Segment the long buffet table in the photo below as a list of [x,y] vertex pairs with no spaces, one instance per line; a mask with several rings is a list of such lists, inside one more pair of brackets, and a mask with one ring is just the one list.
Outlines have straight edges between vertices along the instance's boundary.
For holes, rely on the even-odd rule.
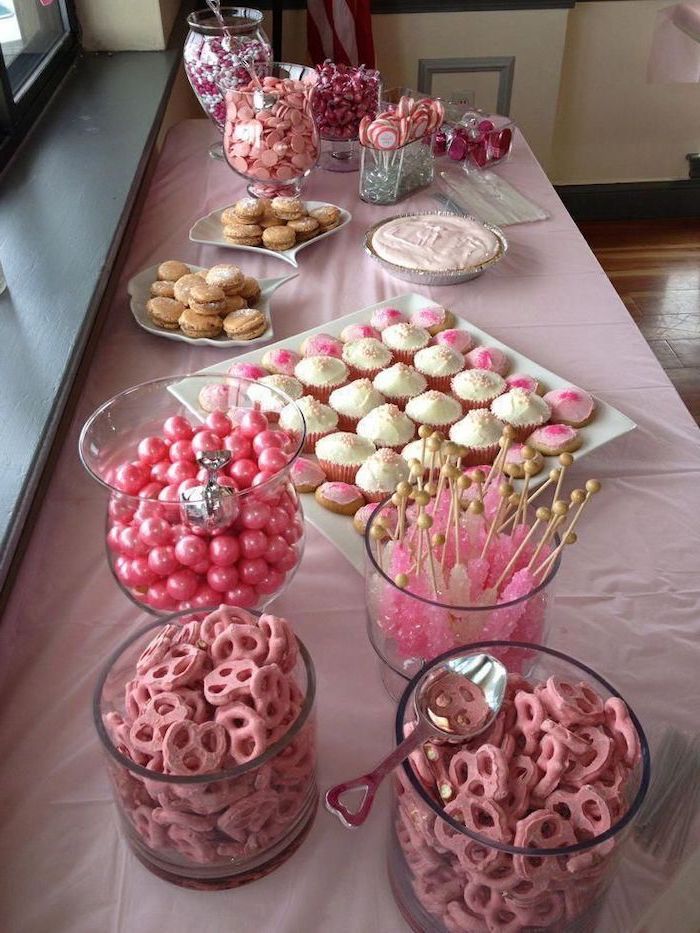
[[[171,257],[203,265],[232,260],[257,277],[284,275],[290,269],[277,259],[192,244],[187,233],[196,218],[243,195],[242,181],[225,165],[207,157],[215,130],[202,119],[181,123],[169,133],[142,211],[141,220],[72,425],[0,630],[1,755],[0,844],[4,850],[0,912],[3,928],[18,933],[187,931],[389,933],[406,929],[389,891],[384,865],[388,815],[379,805],[366,826],[351,834],[322,810],[300,851],[273,875],[233,892],[197,893],[169,886],[145,871],[123,844],[91,716],[91,697],[98,668],[142,617],[112,580],[104,554],[105,495],[80,468],[76,439],[86,415],[111,395],[142,380],[191,371],[231,357],[231,351],[167,341],[140,331],[130,315],[125,283],[137,270]],[[502,175],[552,213],[548,221],[506,228],[510,251],[497,267],[464,286],[425,289],[425,294],[549,368],[606,399],[638,423],[637,430],[601,449],[574,468],[576,477],[598,476],[606,488],[589,513],[581,542],[566,558],[555,586],[550,643],[584,661],[612,680],[637,711],[654,744],[665,722],[696,729],[700,705],[698,596],[700,592],[700,433],[520,136]],[[318,674],[320,787],[353,776],[385,751],[392,735],[392,705],[382,686],[365,628],[363,579],[334,547],[309,526],[303,565],[274,610],[292,620],[312,653]],[[357,198],[357,176],[315,172],[304,196],[341,204],[354,214],[348,228],[299,254],[299,275],[273,297],[275,338],[285,337],[394,295],[419,289],[388,277],[362,253],[364,229],[391,210],[369,207]],[[605,933],[629,933],[666,883],[663,874],[631,844],[598,928]],[[423,194],[407,205],[431,204]]]

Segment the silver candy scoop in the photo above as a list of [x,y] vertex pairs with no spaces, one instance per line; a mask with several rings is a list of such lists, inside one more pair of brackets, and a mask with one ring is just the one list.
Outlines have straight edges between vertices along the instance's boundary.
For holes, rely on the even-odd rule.
[[[369,814],[376,792],[385,776],[389,773],[416,749],[428,740],[435,739],[451,743],[463,743],[485,731],[493,722],[501,707],[507,682],[507,670],[501,662],[486,653],[454,657],[427,672],[415,687],[415,706],[417,721],[413,732],[372,771],[351,781],[339,784],[328,790],[325,796],[326,809],[338,817],[347,828],[361,826]],[[364,788],[364,794],[358,808],[352,812],[340,799],[347,791]]]
[[209,533],[229,526],[238,515],[239,505],[236,491],[230,487],[220,485],[216,475],[231,461],[231,452],[227,450],[216,450],[214,451],[199,451],[196,456],[198,463],[208,471],[207,485],[193,487],[181,493],[183,521],[193,527]]

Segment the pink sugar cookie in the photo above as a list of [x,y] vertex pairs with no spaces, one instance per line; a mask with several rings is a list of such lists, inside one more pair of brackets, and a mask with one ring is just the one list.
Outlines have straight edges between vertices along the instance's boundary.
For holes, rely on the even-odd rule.
[[450,328],[437,332],[432,343],[446,345],[460,353],[465,354],[474,346],[474,341],[470,334],[465,330]]
[[406,315],[397,309],[393,308],[382,308],[377,310],[371,315],[370,324],[378,330],[381,331],[390,326],[408,321]]
[[540,385],[537,379],[527,374],[515,373],[506,377],[506,382],[508,389],[519,388],[531,393],[539,393]]
[[552,420],[576,428],[584,426],[592,420],[595,406],[594,398],[583,390],[573,386],[550,391],[543,397],[549,405],[552,413]]
[[270,374],[263,366],[257,364],[242,362],[241,363],[233,362],[228,370],[228,375],[234,377],[239,377],[250,380],[255,381]]
[[410,317],[410,322],[415,325],[424,328],[433,336],[446,329],[454,320],[450,312],[441,306],[437,305],[429,305],[412,313]]
[[291,477],[293,485],[298,492],[312,492],[326,481],[326,475],[323,469],[315,462],[299,456],[293,463],[291,469]]
[[380,339],[380,332],[375,328],[370,325],[362,324],[349,324],[341,331],[340,338],[344,343],[352,342],[361,339],[369,338]]
[[262,359],[262,364],[269,373],[293,376],[295,367],[301,358],[299,354],[292,350],[281,348],[267,350]]
[[302,343],[300,347],[301,355],[305,357],[321,356],[341,358],[343,350],[343,341],[328,334],[321,333],[308,336]]
[[478,346],[466,354],[467,363],[470,368],[479,369],[483,369],[495,372],[504,377],[509,368],[509,362],[507,356],[499,348]]
[[545,455],[555,456],[565,452],[573,452],[579,449],[583,441],[577,429],[563,424],[547,424],[535,430],[527,439],[527,445]]

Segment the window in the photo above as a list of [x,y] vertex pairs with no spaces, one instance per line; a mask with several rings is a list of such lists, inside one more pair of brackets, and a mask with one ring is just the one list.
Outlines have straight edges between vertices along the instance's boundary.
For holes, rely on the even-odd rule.
[[77,32],[71,0],[0,0],[0,165],[7,158],[69,66],[77,46]]

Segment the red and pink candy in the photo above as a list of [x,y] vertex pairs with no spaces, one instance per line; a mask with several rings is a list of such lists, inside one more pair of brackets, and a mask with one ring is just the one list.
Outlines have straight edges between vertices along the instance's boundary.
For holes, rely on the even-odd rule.
[[[510,674],[504,703],[494,723],[485,733],[458,747],[432,743],[429,756],[416,752],[410,759],[417,777],[450,817],[497,843],[532,849],[568,847],[596,838],[620,820],[630,805],[626,787],[641,756],[638,734],[625,702],[616,696],[605,700],[587,683],[571,683],[554,676],[534,686],[518,674]],[[452,931],[499,930],[515,933],[572,922],[601,896],[601,883],[610,867],[616,843],[611,840],[582,852],[566,856],[533,858],[488,848],[441,820],[424,821],[413,790],[399,771],[397,834],[411,873],[414,892],[425,909]]]
[[334,63],[328,60],[317,66],[318,77],[313,96],[313,111],[322,138],[337,140],[350,140],[358,137],[360,119],[366,116],[373,118],[377,111],[380,76],[376,70],[367,68],[363,65],[357,67]]
[[474,114],[463,117],[464,125],[460,124],[456,126],[442,129],[437,135],[434,150],[437,155],[447,153],[448,157],[456,161],[468,160],[477,167],[482,168],[500,161],[510,152],[512,141],[512,129],[508,126],[497,128],[491,120],[482,118]]
[[[196,431],[184,416],[167,418],[161,436],[145,437],[137,446],[139,460],[123,462],[114,472],[113,483],[120,492],[143,499],[139,504],[114,496],[109,507],[111,525],[106,542],[114,557],[114,569],[118,579],[146,604],[162,612],[210,605],[224,598],[230,603],[250,608],[266,601],[283,587],[287,575],[298,565],[303,531],[296,493],[287,481],[269,489],[267,484],[288,466],[294,443],[282,429],[271,429],[264,414],[248,409],[234,426],[226,414],[217,410],[208,415],[205,428]],[[244,492],[233,525],[210,535],[182,524],[180,493],[206,482],[206,472],[196,465],[197,450],[230,449],[233,459],[218,482]]]
[[307,800],[315,769],[314,727],[307,723],[283,752],[238,778],[190,784],[179,783],[180,778],[213,774],[251,762],[284,736],[300,714],[304,698],[294,676],[298,643],[287,621],[267,614],[257,619],[243,610],[222,606],[200,621],[164,626],[144,649],[125,688],[123,711],[115,710],[104,715],[104,725],[117,751],[153,773],[154,778],[142,778],[123,766],[112,770],[116,790],[129,821],[148,846],[198,864],[230,864],[232,858],[244,859],[276,843],[290,828]]

